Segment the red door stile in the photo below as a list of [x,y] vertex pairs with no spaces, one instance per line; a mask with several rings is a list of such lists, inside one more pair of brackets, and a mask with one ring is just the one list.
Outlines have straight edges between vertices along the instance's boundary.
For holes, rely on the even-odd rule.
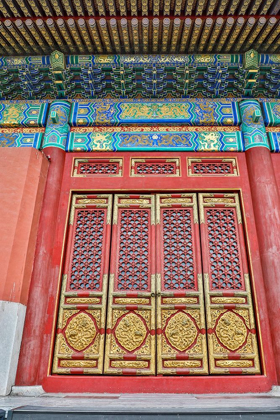
[[100,195],[92,194],[83,195],[74,193],[72,200],[69,221],[69,230],[64,268],[64,273],[62,277],[62,285],[53,364],[53,374],[103,374],[104,345],[108,280],[112,209],[112,196],[107,194]]
[[199,231],[197,201],[196,194],[188,193],[184,194],[157,194],[156,199],[157,270],[157,373],[167,375],[191,375],[208,374],[207,350],[205,320]]
[[238,194],[204,193],[199,195],[199,208],[201,232],[202,253],[207,322],[207,332],[209,355],[210,373],[217,374],[260,374],[260,366],[254,316],[246,252],[242,222],[242,218]]
[[104,373],[118,375],[155,375],[155,360],[156,356],[155,339],[155,211],[154,196],[133,194],[125,195],[119,194],[115,196],[113,214],[112,245],[110,267],[109,294],[106,339]]

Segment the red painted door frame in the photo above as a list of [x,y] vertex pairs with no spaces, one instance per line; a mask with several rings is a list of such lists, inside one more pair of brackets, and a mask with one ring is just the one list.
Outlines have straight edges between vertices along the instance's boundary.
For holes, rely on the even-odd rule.
[[[197,192],[201,191],[208,192],[239,192],[247,238],[248,259],[252,282],[251,286],[254,300],[262,371],[262,375],[234,376],[184,376],[169,377],[165,376],[149,377],[93,376],[85,376],[51,375],[51,356],[53,352],[54,336],[60,289],[60,275],[49,279],[48,311],[45,315],[44,337],[37,338],[43,340],[38,381],[47,392],[104,392],[117,393],[140,392],[185,393],[248,392],[264,392],[270,390],[272,385],[276,384],[276,376],[267,311],[267,306],[262,274],[256,230],[245,156],[243,153],[222,153],[218,154],[202,153],[187,153],[163,152],[141,153],[137,152],[115,153],[108,153],[69,153],[66,157],[59,207],[59,213],[57,223],[57,228],[51,261],[53,265],[62,265],[70,200],[72,192],[104,192],[108,193],[121,192],[140,192],[144,193],[155,192]],[[180,158],[180,177],[155,176],[137,177],[131,176],[131,157],[140,158],[149,157]],[[187,176],[187,158],[202,158],[200,157],[227,158],[237,158],[239,176]],[[123,158],[123,174],[119,177],[107,176],[85,177],[73,177],[73,163],[75,158],[94,158]],[[21,373],[18,372],[17,385],[21,385],[20,381]],[[32,330],[30,324],[28,330]],[[22,360],[21,366],[25,365]]]

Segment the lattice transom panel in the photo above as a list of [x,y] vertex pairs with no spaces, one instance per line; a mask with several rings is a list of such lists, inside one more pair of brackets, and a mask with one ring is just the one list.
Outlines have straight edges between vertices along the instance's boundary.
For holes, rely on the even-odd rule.
[[109,159],[99,158],[89,158],[85,159],[75,159],[74,162],[73,177],[85,177],[106,176],[122,176],[122,172],[123,162],[121,158],[113,158]]
[[237,163],[235,158],[188,158],[188,175],[191,176],[238,176],[238,172]]
[[168,159],[162,158],[143,158],[139,159],[133,158],[131,162],[131,175],[134,176],[180,176],[180,162],[179,158],[173,158]]

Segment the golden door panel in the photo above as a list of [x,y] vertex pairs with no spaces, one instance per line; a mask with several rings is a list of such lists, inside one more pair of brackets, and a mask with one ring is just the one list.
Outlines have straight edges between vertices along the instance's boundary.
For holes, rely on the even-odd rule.
[[112,245],[110,268],[110,281],[106,338],[105,363],[104,374],[125,374],[150,375],[155,373],[155,359],[156,355],[155,342],[155,245],[154,196],[130,194],[132,195],[116,195],[114,203],[113,216]]
[[208,370],[205,321],[202,278],[197,205],[196,194],[162,194],[156,197],[157,256],[157,373],[170,375],[179,374],[207,374]]
[[216,194],[199,194],[199,199],[204,280],[207,321],[207,331],[210,367],[210,373],[217,374],[235,373],[252,374],[260,373],[260,367],[253,309],[242,222],[242,218],[239,201],[238,194]]
[[68,244],[66,252],[66,259],[63,277],[53,365],[53,373],[69,374],[73,373],[94,374],[101,374],[103,370],[104,342],[108,275],[109,251],[111,229],[112,195],[74,195],[72,201],[69,222]]

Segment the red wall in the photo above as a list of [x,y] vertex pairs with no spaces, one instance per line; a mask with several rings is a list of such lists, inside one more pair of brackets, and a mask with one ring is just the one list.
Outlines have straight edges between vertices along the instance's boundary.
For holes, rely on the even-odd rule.
[[1,169],[0,186],[0,230],[2,233],[0,244],[0,300],[18,302],[26,305],[28,297],[31,275],[33,264],[38,224],[48,167],[48,162],[43,153],[32,148],[0,148],[0,165]]

